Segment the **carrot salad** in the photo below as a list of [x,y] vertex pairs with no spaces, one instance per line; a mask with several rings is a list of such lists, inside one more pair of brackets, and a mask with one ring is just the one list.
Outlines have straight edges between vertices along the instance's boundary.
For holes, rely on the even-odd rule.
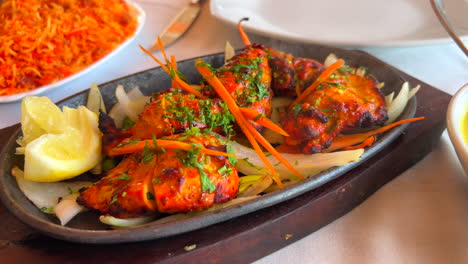
[[9,95],[28,91],[57,81],[67,77],[85,68],[110,52],[135,33],[137,26],[136,17],[132,15],[129,6],[122,0],[3,0],[0,5],[0,96]]

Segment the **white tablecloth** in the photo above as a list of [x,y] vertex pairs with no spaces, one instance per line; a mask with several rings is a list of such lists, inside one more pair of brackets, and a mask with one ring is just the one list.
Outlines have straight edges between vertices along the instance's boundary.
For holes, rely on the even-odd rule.
[[[423,263],[468,263],[468,178],[464,174],[445,131],[435,150],[423,160],[372,195],[369,199],[347,214],[314,233],[295,243],[257,261],[256,264],[271,263]],[[429,46],[388,48],[368,48],[364,50],[405,72],[433,86],[450,94],[454,94],[460,86],[468,82],[468,60],[454,44]],[[53,100],[57,101],[89,87],[92,82],[102,83],[129,74],[156,66],[149,57],[143,54],[136,45],[150,46],[157,35],[178,11],[185,0],[174,1],[152,0],[137,0],[147,12],[147,21],[142,33],[131,45],[96,70],[58,89],[44,94]],[[243,46],[235,28],[224,24],[211,17],[207,4],[205,4],[201,14],[190,30],[168,50],[172,54],[176,55],[179,60],[223,51],[226,39],[238,48]],[[20,121],[20,102],[0,105],[0,129],[14,124]]]

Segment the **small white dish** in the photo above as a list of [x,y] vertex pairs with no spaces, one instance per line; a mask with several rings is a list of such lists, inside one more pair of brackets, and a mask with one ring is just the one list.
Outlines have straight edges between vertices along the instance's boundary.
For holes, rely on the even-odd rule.
[[[464,169],[466,174],[468,175],[468,117],[468,84],[465,84],[452,98],[449,105],[447,113],[447,127],[450,139],[451,140],[461,164]],[[464,129],[461,127],[464,126]],[[461,134],[464,133],[465,135]]]
[[121,51],[132,42],[141,31],[145,23],[146,17],[145,11],[141,8],[138,4],[131,1],[126,1],[130,6],[132,10],[135,14],[138,22],[138,26],[133,36],[129,38],[125,41],[119,46],[108,54],[86,68],[66,78],[56,82],[38,88],[27,92],[6,96],[0,96],[0,103],[5,103],[17,101],[27,96],[37,95],[41,93],[55,89],[65,84],[82,76],[95,69],[105,62],[109,60]]
[[[319,43],[337,46],[350,46],[354,47],[373,46],[405,46],[448,43],[452,40],[438,21],[428,0],[355,0],[351,1],[335,0],[321,1],[299,0],[282,1],[260,0],[212,0],[210,5],[211,13],[219,19],[233,25],[237,24],[240,19],[246,17],[250,19],[243,24],[246,30],[267,36],[309,43]],[[449,21],[462,40],[468,40],[468,15],[468,1],[462,0],[444,0],[444,9]]]

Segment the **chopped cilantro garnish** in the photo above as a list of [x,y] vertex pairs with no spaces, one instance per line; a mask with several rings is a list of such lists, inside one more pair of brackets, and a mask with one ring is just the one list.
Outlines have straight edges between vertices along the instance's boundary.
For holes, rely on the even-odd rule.
[[102,167],[103,171],[107,172],[116,166],[116,164],[115,160],[114,160],[110,158],[107,158],[102,161]]
[[249,158],[243,158],[245,159],[241,159],[246,162],[249,166],[258,170],[259,170],[263,169],[259,167],[249,161]]
[[132,127],[136,123],[128,117],[127,115],[123,120],[122,123],[122,128],[123,130],[127,130]]
[[216,187],[203,169],[203,167],[200,163],[199,165],[199,169],[201,180],[202,188],[202,192],[208,192],[210,193],[216,190]]
[[301,112],[302,108],[302,105],[298,104],[297,104],[293,106],[292,111],[294,115],[294,117],[298,117],[296,116]]
[[43,212],[49,213],[53,213],[54,207],[55,206],[52,206],[48,207],[42,207],[39,209]]
[[146,194],[146,198],[149,200],[155,200],[154,194],[150,192],[147,192]]
[[155,184],[161,184],[162,183],[159,178],[160,177],[156,177],[152,179],[152,183]]
[[149,150],[147,142],[146,141],[144,148],[143,147],[143,152],[142,156],[143,155],[142,159],[143,163],[147,163],[151,161],[153,158],[154,154],[155,153]]
[[125,180],[131,180],[131,178],[128,174],[127,175],[128,171],[124,172],[122,172],[121,175],[114,178],[112,179],[118,180],[116,179]]
[[[227,146],[226,144],[226,152],[230,154],[235,155],[234,150],[232,146],[233,145],[228,144]],[[236,166],[235,165],[238,161],[235,157],[229,156],[228,155],[228,159],[232,166]]]
[[138,139],[130,139],[132,140],[125,141],[121,143],[118,145],[116,146],[118,147],[127,146],[125,145],[136,144],[138,143],[142,140]]
[[338,125],[338,123],[334,123],[326,132],[328,134],[332,133],[337,127]]
[[114,196],[110,202],[109,205],[111,205],[115,203],[115,201],[116,203],[118,199],[117,196]]
[[261,114],[257,115],[257,116],[253,118],[253,121],[258,121],[260,119],[265,117],[265,114]]

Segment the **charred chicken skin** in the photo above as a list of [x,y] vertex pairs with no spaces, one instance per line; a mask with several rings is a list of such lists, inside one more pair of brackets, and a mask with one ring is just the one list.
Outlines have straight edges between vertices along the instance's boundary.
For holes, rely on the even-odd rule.
[[309,95],[301,102],[293,106],[281,120],[284,130],[289,133],[290,137],[285,137],[285,145],[296,148],[303,153],[312,153],[321,152],[331,145],[333,139],[339,134],[350,129],[358,127],[369,127],[375,125],[382,125],[387,119],[387,114],[385,106],[385,100],[381,92],[377,87],[377,82],[372,76],[356,74],[356,70],[347,66],[343,66],[322,83]]
[[324,66],[316,60],[305,58],[295,57],[291,54],[269,48],[265,48],[271,57],[269,64],[272,70],[272,88],[276,96],[295,96],[309,86],[317,78],[318,74],[324,70]]
[[[226,156],[209,156],[199,152],[199,149],[195,148],[190,151],[185,151],[169,149],[149,150],[125,156],[117,166],[108,172],[106,176],[92,186],[82,192],[78,198],[78,202],[89,209],[97,210],[104,214],[108,214],[120,218],[130,218],[154,214],[158,212],[167,213],[196,211],[206,209],[218,203],[223,203],[232,199],[237,195],[239,180],[236,170]],[[189,143],[220,151],[225,151],[225,146],[214,136],[208,134],[194,133],[184,133],[164,138]]]

